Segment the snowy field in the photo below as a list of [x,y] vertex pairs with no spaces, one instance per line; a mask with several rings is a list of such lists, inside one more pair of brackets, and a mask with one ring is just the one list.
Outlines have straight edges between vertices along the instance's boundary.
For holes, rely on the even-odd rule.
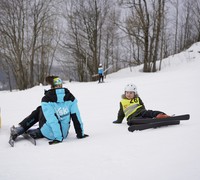
[[[149,74],[140,72],[142,66],[130,69],[123,69],[116,73],[110,75],[105,79],[106,83],[100,84],[96,82],[82,83],[73,82],[64,84],[75,96],[78,100],[78,103],[85,129],[85,133],[90,135],[90,138],[80,139],[76,139],[73,126],[72,124],[69,135],[62,143],[50,146],[47,139],[43,139],[37,140],[37,146],[33,146],[30,142],[23,140],[16,143],[13,149],[8,143],[10,126],[17,124],[39,105],[45,89],[50,88],[47,86],[38,86],[28,90],[11,92],[5,91],[0,91],[0,102],[2,121],[2,127],[0,130],[0,180],[99,180],[189,180],[200,180],[200,105],[197,104],[200,102],[200,43],[196,43],[189,49],[179,54],[175,55],[163,60],[162,67],[162,71]],[[138,91],[147,109],[160,110],[168,114],[184,114],[188,113],[192,116],[189,121],[182,121],[180,125],[171,126],[134,132],[128,132],[125,119],[122,124],[113,124],[112,121],[116,120],[119,104],[124,87],[128,83],[133,83],[138,87]]]

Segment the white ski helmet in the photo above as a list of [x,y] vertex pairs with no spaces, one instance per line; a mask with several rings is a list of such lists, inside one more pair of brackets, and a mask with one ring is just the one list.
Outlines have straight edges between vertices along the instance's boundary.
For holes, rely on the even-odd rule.
[[136,93],[137,95],[137,87],[133,84],[127,84],[125,87],[125,91],[131,91]]

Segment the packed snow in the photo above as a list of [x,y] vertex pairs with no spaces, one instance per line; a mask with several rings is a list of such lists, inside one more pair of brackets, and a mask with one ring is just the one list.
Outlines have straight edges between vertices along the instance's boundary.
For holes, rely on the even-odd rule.
[[[189,180],[200,180],[200,117],[199,113],[200,91],[200,43],[196,43],[188,49],[181,53],[167,58],[162,61],[162,70],[155,73],[141,73],[142,66],[123,69],[118,72],[107,76],[104,83],[99,84],[96,82],[80,83],[76,82],[65,82],[64,87],[68,88],[75,96],[78,100],[78,103],[84,125],[85,132],[90,137],[77,140],[72,123],[69,135],[62,143],[49,146],[47,138],[37,140],[37,146],[32,145],[29,141],[23,140],[16,142],[15,147],[11,147],[8,143],[9,135],[9,130],[12,125],[16,125],[39,105],[45,89],[49,89],[49,86],[39,86],[23,91],[0,91],[0,101],[2,124],[0,131],[0,180],[56,180],[107,180],[111,179],[116,180]],[[175,114],[190,114],[190,121],[181,121],[180,125],[169,126],[141,131],[129,132],[125,118],[122,124],[113,124],[112,121],[116,120],[122,93],[124,92],[124,88],[127,83],[133,83],[137,86],[139,94],[147,109],[160,110],[170,115]]]

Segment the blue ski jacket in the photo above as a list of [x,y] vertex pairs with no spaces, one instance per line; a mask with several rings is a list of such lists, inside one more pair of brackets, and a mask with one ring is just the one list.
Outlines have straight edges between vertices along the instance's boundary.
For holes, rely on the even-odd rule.
[[61,141],[65,138],[67,137],[69,131],[71,118],[72,119],[76,133],[79,137],[84,135],[83,128],[83,124],[81,119],[79,110],[77,105],[77,101],[67,88],[59,88],[55,89],[51,89],[47,91],[46,91],[45,95],[42,99],[41,106],[42,108],[43,118],[39,123],[40,128],[42,135],[51,140],[57,140]]
[[101,75],[105,72],[104,71],[102,67],[99,67],[98,70],[98,74],[102,74]]

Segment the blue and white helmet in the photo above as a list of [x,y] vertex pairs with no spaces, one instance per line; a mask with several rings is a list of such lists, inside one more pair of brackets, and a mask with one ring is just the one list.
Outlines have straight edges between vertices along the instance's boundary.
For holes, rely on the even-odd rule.
[[133,84],[128,84],[126,85],[124,90],[127,91],[135,92],[136,95],[137,93],[137,87]]

